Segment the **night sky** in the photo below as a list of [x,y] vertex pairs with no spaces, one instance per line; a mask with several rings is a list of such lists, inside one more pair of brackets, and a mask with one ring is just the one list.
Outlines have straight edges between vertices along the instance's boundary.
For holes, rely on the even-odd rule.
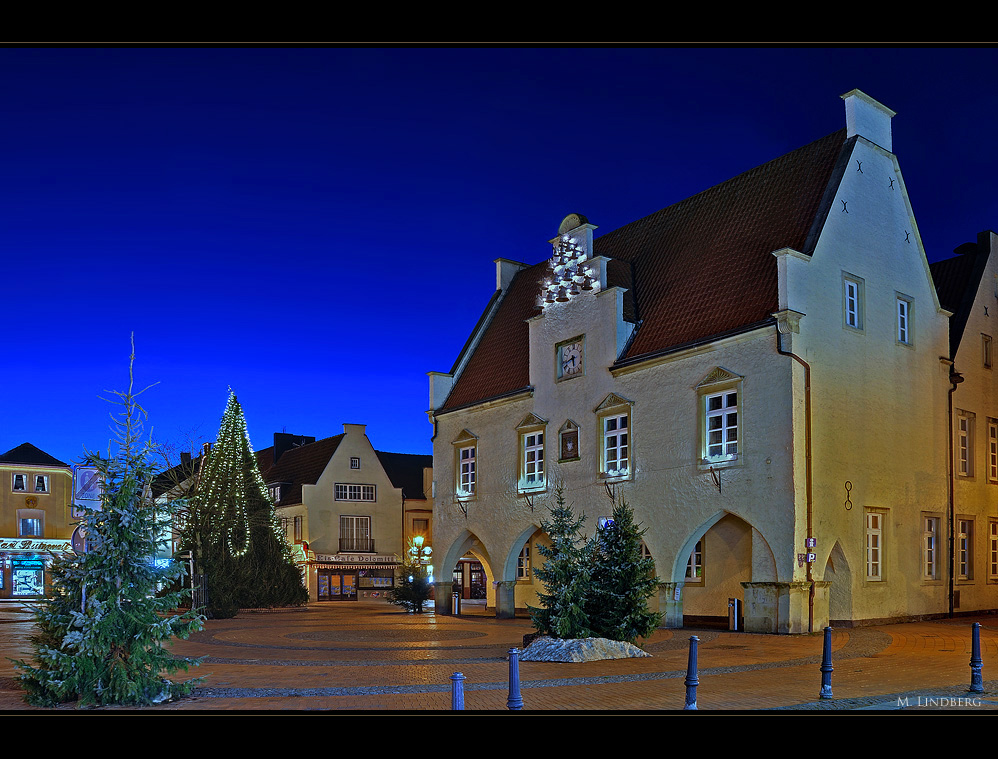
[[842,94],[857,87],[893,110],[894,147],[930,261],[998,224],[995,193],[998,50],[989,48],[189,48],[42,48],[0,47],[0,259],[3,263],[0,453],[28,441],[69,464],[79,461],[85,447],[107,451],[110,407],[99,396],[127,385],[131,332],[135,332],[137,388],[159,382],[142,396],[156,440],[174,445],[215,439],[230,386],[243,404],[254,449],[270,446],[274,431],[325,437],[342,432],[342,423],[362,423],[380,451],[431,453],[427,371],[448,371],[494,290],[496,257],[534,263],[547,258],[561,218],[577,211],[606,233],[845,126]]

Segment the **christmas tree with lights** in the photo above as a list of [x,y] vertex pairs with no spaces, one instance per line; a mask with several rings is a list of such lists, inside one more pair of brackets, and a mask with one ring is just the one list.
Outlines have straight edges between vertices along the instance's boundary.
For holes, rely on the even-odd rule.
[[200,663],[172,656],[166,646],[173,637],[185,638],[200,628],[204,619],[195,612],[179,615],[171,614],[182,602],[185,591],[163,592],[158,589],[180,583],[183,565],[153,560],[168,543],[172,506],[146,498],[155,469],[151,461],[154,445],[142,435],[144,411],[137,403],[131,380],[127,392],[113,391],[123,411],[113,418],[117,450],[106,457],[88,452],[85,462],[99,470],[103,486],[100,508],[85,508],[78,528],[86,535],[87,551],[53,559],[50,594],[35,606],[36,633],[31,638],[34,652],[31,663],[16,661],[27,702],[45,707],[75,700],[79,706],[150,705],[188,694],[198,681],[172,682],[163,676]]
[[198,474],[198,480],[188,503],[188,512],[181,549],[192,551],[196,573],[201,575],[206,585],[206,613],[213,618],[233,617],[240,608],[267,608],[307,603],[307,593],[282,532],[251,446],[242,409],[231,389],[215,445],[203,457]]

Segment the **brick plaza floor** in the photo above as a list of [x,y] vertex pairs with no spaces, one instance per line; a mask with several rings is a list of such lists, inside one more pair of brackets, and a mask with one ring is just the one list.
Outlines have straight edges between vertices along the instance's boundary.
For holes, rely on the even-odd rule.
[[[524,712],[643,714],[684,710],[690,636],[699,637],[697,710],[721,713],[765,710],[945,712],[967,714],[998,709],[998,617],[983,616],[833,631],[832,699],[820,700],[822,635],[777,636],[701,629],[662,629],[640,644],[651,657],[582,663],[519,662],[519,679]],[[523,636],[533,631],[528,618],[499,620],[479,606],[466,605],[461,616],[407,613],[384,602],[315,603],[301,609],[241,612],[234,620],[210,620],[203,631],[172,645],[174,655],[205,658],[201,666],[175,679],[204,678],[193,697],[140,710],[159,712],[214,711],[300,713],[322,710],[418,712],[451,710],[451,676],[462,673],[465,711],[508,712],[510,648],[521,649]],[[31,614],[19,604],[0,603],[0,711],[44,711],[23,703],[11,658],[30,657]],[[972,622],[981,622],[984,694],[969,694]]]

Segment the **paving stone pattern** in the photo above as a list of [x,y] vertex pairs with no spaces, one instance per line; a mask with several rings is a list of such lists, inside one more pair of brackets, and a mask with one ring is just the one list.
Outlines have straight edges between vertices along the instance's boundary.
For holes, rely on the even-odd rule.
[[[780,636],[709,630],[660,630],[640,645],[651,657],[577,663],[519,662],[520,691],[524,711],[560,713],[583,711],[643,713],[684,709],[690,636],[698,636],[697,710],[715,712],[885,710],[967,712],[998,708],[998,666],[998,617],[986,616],[833,631],[833,699],[820,700],[822,634]],[[450,711],[452,674],[463,673],[465,710],[506,712],[509,693],[509,651],[522,648],[523,635],[533,632],[528,619],[497,620],[481,606],[466,604],[460,617],[409,613],[383,603],[321,603],[294,610],[243,611],[234,619],[209,621],[205,630],[172,645],[173,655],[204,658],[187,676],[203,678],[192,698],[147,708],[152,711],[310,712],[315,710],[412,711]],[[0,711],[32,711],[21,697],[11,659],[30,656],[31,614],[19,604],[1,603],[0,608]],[[981,621],[984,694],[969,694],[972,622]]]

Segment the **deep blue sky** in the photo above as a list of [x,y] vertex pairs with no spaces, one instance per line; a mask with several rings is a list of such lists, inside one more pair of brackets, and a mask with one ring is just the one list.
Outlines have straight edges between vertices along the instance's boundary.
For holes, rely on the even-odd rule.
[[160,383],[143,396],[157,438],[171,443],[215,437],[230,385],[243,403],[254,448],[267,447],[275,430],[324,437],[341,432],[343,422],[364,423],[376,449],[431,453],[427,371],[448,371],[495,287],[494,258],[542,261],[562,217],[576,211],[607,232],[843,127],[842,94],[857,87],[894,110],[894,145],[930,261],[998,224],[995,194],[998,50],[987,48],[5,48],[0,50],[0,259],[3,263],[0,453],[27,440],[64,461],[77,462],[85,447],[107,450],[109,406],[97,396],[127,384],[129,334],[135,331],[137,385]]

